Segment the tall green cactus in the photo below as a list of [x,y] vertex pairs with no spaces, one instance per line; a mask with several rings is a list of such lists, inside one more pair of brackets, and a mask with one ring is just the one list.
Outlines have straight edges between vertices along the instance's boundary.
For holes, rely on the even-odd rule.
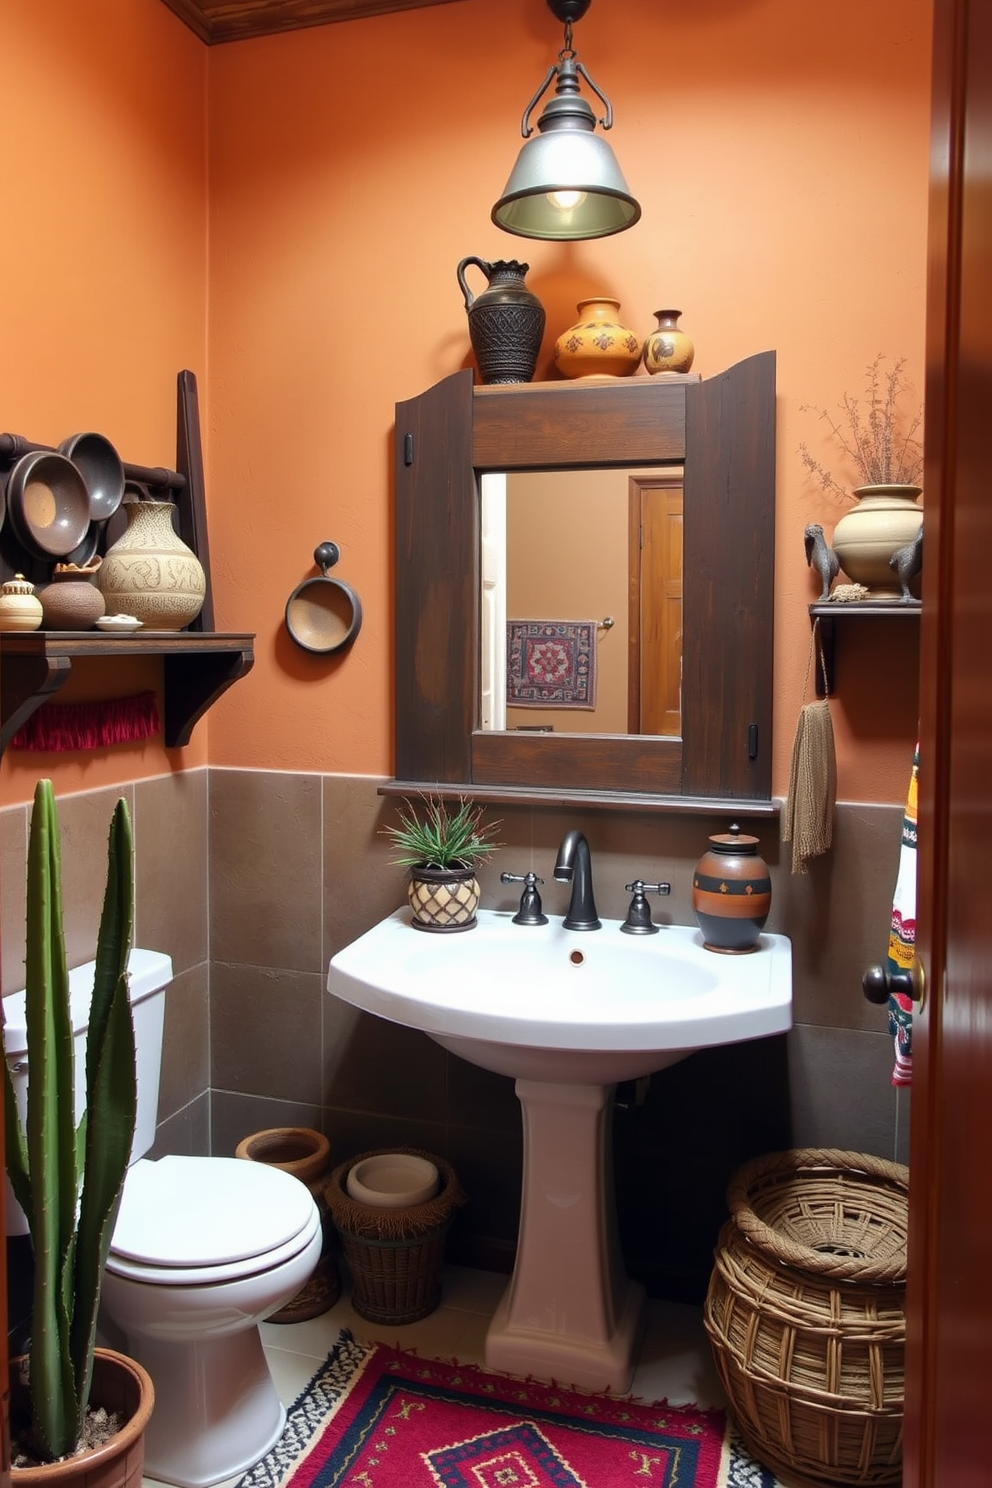
[[133,922],[133,838],[126,801],[118,800],[110,828],[107,883],[98,937],[94,990],[87,1031],[85,1112],[77,1130],[74,1116],[73,1041],[62,912],[59,828],[52,783],[41,779],[36,787],[30,833],[27,882],[26,1016],[29,1075],[26,1124],[21,1126],[9,1069],[4,1060],[6,1161],[12,1188],[28,1219],[35,1265],[29,1385],[38,1457],[52,1461],[75,1451],[80,1441],[90,1388],[100,1288],[133,1137],[136,1109],[134,1034],[126,972]]

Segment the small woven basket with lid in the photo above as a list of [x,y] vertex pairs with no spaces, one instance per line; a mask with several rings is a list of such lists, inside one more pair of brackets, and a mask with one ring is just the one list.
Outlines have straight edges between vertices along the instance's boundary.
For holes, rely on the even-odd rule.
[[[335,1168],[325,1190],[327,1205],[339,1234],[352,1282],[351,1301],[356,1313],[370,1321],[393,1324],[412,1323],[434,1311],[441,1297],[440,1274],[446,1234],[457,1208],[467,1201],[453,1168],[443,1158],[411,1147],[394,1147],[361,1153]],[[433,1162],[439,1173],[438,1193],[424,1203],[404,1208],[384,1208],[356,1201],[346,1192],[347,1172],[366,1159],[385,1153],[410,1154]]]
[[908,1223],[908,1168],[867,1155],[828,1149],[795,1149],[759,1158],[737,1171],[727,1192],[731,1217],[721,1230],[704,1310],[704,1321],[731,1409],[749,1452],[786,1483],[834,1488],[844,1485],[894,1485],[901,1482],[904,1375],[906,1250]]

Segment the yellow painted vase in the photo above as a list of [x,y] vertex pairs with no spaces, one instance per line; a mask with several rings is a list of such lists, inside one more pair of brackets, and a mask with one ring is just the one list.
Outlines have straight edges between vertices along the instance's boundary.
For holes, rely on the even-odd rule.
[[678,326],[681,310],[660,310],[655,312],[657,327],[645,340],[643,359],[646,370],[652,375],[667,372],[684,374],[689,372],[694,358],[694,344],[688,334]]
[[205,597],[206,581],[203,566],[172,526],[175,504],[163,501],[133,501],[126,506],[128,525],[124,535],[108,550],[98,574],[98,585],[106,600],[107,613],[134,615],[148,630],[179,631],[198,615]]
[[919,486],[891,484],[863,486],[853,491],[858,503],[840,518],[833,531],[831,543],[844,572],[852,582],[866,585],[871,599],[899,599],[902,591],[898,577],[889,564],[894,552],[915,540],[923,520],[923,512],[916,502],[922,490]]
[[574,378],[595,375],[624,376],[634,374],[640,363],[643,343],[619,318],[619,300],[603,297],[581,300],[577,305],[579,320],[559,337],[554,346],[554,360],[557,371],[565,377]]

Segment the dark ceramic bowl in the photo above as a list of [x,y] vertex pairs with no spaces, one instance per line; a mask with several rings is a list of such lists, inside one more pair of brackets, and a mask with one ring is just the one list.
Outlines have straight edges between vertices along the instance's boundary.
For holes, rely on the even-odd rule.
[[89,496],[91,520],[95,522],[105,521],[117,510],[123,497],[125,486],[125,475],[122,462],[114,446],[102,435],[91,431],[70,436],[59,445],[59,452],[71,459],[83,477]]
[[362,609],[358,597],[348,585],[338,580],[323,576],[305,580],[291,595],[286,607],[285,621],[290,636],[301,648],[316,653],[329,654],[349,646],[358,634],[362,621]]
[[21,457],[11,470],[7,485],[7,503],[10,520],[16,538],[29,553],[42,559],[63,558],[79,549],[90,527],[90,498],[82,474],[68,457],[52,451],[33,451]]

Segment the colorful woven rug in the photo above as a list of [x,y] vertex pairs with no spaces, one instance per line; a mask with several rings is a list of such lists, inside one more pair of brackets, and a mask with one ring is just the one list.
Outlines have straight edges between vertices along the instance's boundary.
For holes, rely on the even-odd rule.
[[651,1488],[775,1488],[775,1478],[749,1458],[731,1433],[724,1412],[641,1403],[619,1397],[574,1392],[450,1362],[428,1360],[382,1345],[361,1345],[346,1331],[290,1413],[285,1431],[273,1450],[241,1479],[239,1488],[624,1488],[643,1483]]
[[507,704],[513,706],[582,709],[594,709],[596,700],[596,621],[509,620],[507,624]]

